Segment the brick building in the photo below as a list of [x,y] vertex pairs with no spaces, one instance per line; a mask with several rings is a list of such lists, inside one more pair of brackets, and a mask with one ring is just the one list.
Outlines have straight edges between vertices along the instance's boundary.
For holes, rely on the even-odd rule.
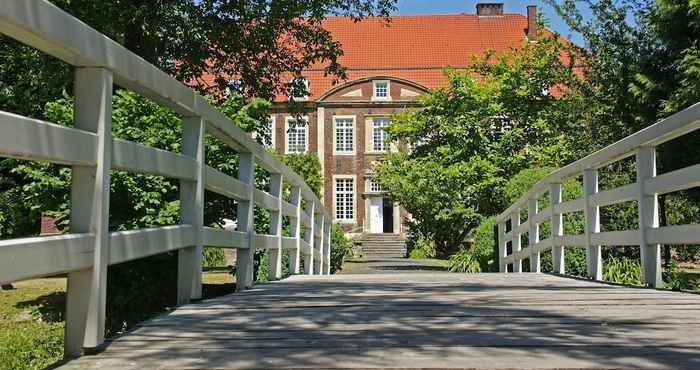
[[416,97],[432,88],[446,86],[443,67],[464,68],[473,56],[492,50],[496,53],[519,47],[535,39],[536,10],[534,6],[527,7],[525,14],[503,14],[503,4],[476,4],[476,14],[394,16],[388,23],[381,19],[367,19],[356,23],[345,17],[330,17],[323,24],[343,46],[344,54],[340,61],[347,69],[348,80],[334,85],[332,76],[324,76],[322,68],[305,70],[301,77],[308,87],[309,95],[294,100],[305,100],[309,110],[303,117],[306,125],[295,125],[295,117],[287,108],[288,96],[279,96],[273,106],[270,118],[273,145],[276,150],[285,153],[310,151],[318,155],[322,164],[324,181],[323,200],[335,221],[351,234],[403,234],[402,220],[409,215],[398,206],[390,201],[372,180],[374,164],[389,150],[398,150],[397,145],[386,145],[382,128],[389,124],[392,114],[417,107]]

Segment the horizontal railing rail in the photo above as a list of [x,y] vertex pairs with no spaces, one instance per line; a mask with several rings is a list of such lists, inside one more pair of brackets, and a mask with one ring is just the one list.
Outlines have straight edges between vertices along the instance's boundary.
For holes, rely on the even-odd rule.
[[[269,277],[273,279],[281,278],[282,250],[289,250],[290,273],[299,273],[303,254],[304,274],[329,274],[331,218],[319,199],[298,174],[292,171],[194,91],[120,45],[45,0],[5,1],[0,8],[0,32],[75,66],[75,97],[74,128],[59,125],[0,111],[0,157],[45,161],[72,166],[70,231],[66,235],[0,240],[0,283],[63,273],[68,275],[66,314],[65,356],[80,355],[84,348],[94,348],[104,341],[107,266],[170,251],[178,251],[178,305],[201,298],[202,248],[209,246],[237,249],[236,281],[239,291],[253,285],[253,251],[267,249],[270,259]],[[110,170],[118,170],[164,176],[180,180],[181,224],[139,230],[112,232],[108,230]],[[132,90],[177,112],[182,118],[182,153],[175,153],[112,137],[111,129],[113,84]],[[204,189],[237,200],[237,230],[227,230],[203,226]],[[238,176],[232,177],[206,165],[204,154],[204,137],[207,132],[240,153]],[[269,233],[261,235],[254,232],[254,205],[270,211]],[[270,174],[269,191],[256,189],[253,170],[258,164]],[[291,236],[282,236],[283,215],[289,218]],[[289,201],[285,201],[284,183],[289,185]]]
[[[601,246],[635,246],[640,248],[643,282],[650,287],[662,287],[660,244],[700,244],[700,225],[693,224],[659,227],[658,195],[693,188],[700,186],[700,164],[658,175],[656,167],[656,147],[664,143],[692,132],[700,128],[700,102],[690,107],[596,152],[553,172],[538,182],[523,196],[497,217],[498,231],[498,249],[501,272],[508,272],[510,265],[513,272],[522,272],[522,260],[529,259],[531,272],[540,272],[540,253],[551,250],[554,272],[565,274],[565,247],[585,247],[588,278],[602,280]],[[601,232],[600,207],[622,203],[636,200],[638,211],[638,229]],[[636,182],[600,192],[598,185],[598,169],[615,162],[633,156],[636,168]],[[585,233],[577,235],[565,235],[563,215],[583,211]],[[562,182],[582,175],[583,196],[562,202]],[[551,230],[547,239],[540,239],[540,225],[548,220]],[[549,205],[542,210],[538,209],[539,198],[545,193],[549,195]],[[520,241],[526,232],[528,236],[527,248],[523,248]],[[527,220],[523,221],[519,218],[523,210],[527,210]]]

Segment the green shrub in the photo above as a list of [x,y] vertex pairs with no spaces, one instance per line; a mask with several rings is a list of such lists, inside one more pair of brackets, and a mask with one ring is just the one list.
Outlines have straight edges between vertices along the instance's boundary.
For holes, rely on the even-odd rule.
[[352,254],[352,243],[346,238],[345,234],[340,226],[333,224],[331,230],[331,274],[341,270],[345,258]]
[[603,260],[603,279],[604,281],[630,285],[642,285],[641,278],[641,270],[639,262],[625,257],[621,258],[611,257]]
[[499,270],[498,249],[495,238],[494,229],[496,226],[496,219],[494,215],[485,219],[473,232],[472,236],[474,240],[474,243],[470,251],[478,263],[482,272],[496,272]]
[[482,271],[480,263],[472,251],[473,250],[461,250],[461,251],[451,256],[450,257],[448,263],[448,270],[451,272],[478,273]]
[[436,245],[435,241],[430,238],[421,235],[414,240],[410,242],[411,246],[409,254],[409,258],[414,259],[422,259],[435,258],[437,251]]
[[221,267],[226,266],[226,261],[224,251],[222,248],[203,248],[203,256],[202,263],[203,267]]

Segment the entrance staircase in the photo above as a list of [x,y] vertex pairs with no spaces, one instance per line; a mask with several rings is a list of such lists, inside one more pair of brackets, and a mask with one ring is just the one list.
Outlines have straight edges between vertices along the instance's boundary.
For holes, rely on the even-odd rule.
[[405,238],[399,234],[375,234],[365,233],[354,240],[355,250],[363,257],[370,258],[405,258],[407,251]]

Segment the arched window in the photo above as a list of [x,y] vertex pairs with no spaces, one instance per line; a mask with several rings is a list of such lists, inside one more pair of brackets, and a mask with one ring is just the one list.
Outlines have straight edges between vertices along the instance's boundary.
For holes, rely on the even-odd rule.
[[289,85],[290,85],[289,94],[290,100],[307,100],[309,95],[310,88],[309,87],[309,82],[307,78],[301,77],[296,77],[291,79]]

